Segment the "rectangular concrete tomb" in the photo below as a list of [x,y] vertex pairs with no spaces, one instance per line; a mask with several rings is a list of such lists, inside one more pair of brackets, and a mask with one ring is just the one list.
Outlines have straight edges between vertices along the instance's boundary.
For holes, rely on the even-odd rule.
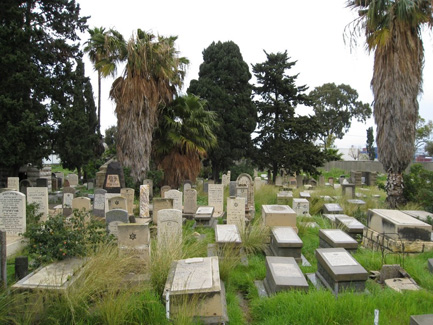
[[215,239],[217,244],[228,244],[232,243],[237,245],[241,244],[241,239],[239,231],[237,226],[235,225],[216,225],[215,230]]
[[287,205],[262,205],[262,215],[263,221],[265,225],[270,227],[279,226],[283,226],[292,227],[296,228],[296,221],[297,215],[295,211]]
[[416,240],[431,241],[432,226],[405,213],[399,210],[377,209],[371,209],[368,211],[367,226],[378,233],[384,234],[389,237],[394,239],[414,241]]
[[271,234],[271,241],[270,248],[274,256],[294,257],[299,262],[301,258],[301,252],[303,244],[302,240],[299,237],[293,227],[273,227]]
[[339,215],[335,218],[336,222],[336,226],[343,228],[341,229],[350,235],[350,236],[355,237],[358,235],[362,235],[363,233],[364,228],[366,228],[363,224],[356,219],[356,218],[344,215]]
[[343,213],[343,208],[337,203],[325,203],[323,208],[323,212],[326,214],[339,214]]
[[293,201],[293,205],[292,205],[294,212],[295,210],[296,215],[303,216],[309,216],[309,202],[307,199],[303,198],[294,198]]
[[309,286],[303,274],[296,261],[293,257],[267,256],[266,259],[266,277],[264,280],[264,285],[269,295],[274,294],[281,291],[297,289],[298,290],[308,290]]
[[219,272],[218,257],[206,257],[202,258],[193,258],[182,260],[174,261],[171,267],[165,286],[165,296],[169,298],[169,303],[170,319],[187,306],[192,309],[193,317],[205,324],[220,324],[228,321],[225,293],[224,286],[220,279]]
[[358,247],[358,242],[346,233],[340,229],[319,229],[319,248],[337,248],[339,247],[344,248],[349,251],[355,251]]
[[325,286],[336,294],[345,290],[361,291],[361,292],[365,290],[365,283],[368,278],[368,273],[351,255],[348,251],[343,248],[318,248],[315,252],[317,260],[317,270],[316,275]]
[[195,218],[196,224],[197,226],[208,227],[213,227],[216,221],[216,218],[213,218],[214,208],[213,206],[202,206],[197,208],[194,218]]

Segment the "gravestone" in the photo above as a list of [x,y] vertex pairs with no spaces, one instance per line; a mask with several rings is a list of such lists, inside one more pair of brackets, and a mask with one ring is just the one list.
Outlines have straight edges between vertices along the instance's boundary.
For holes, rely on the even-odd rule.
[[73,210],[77,210],[81,212],[90,212],[91,210],[91,199],[86,197],[77,197],[72,200],[72,208]]
[[53,191],[58,191],[59,189],[58,185],[58,181],[56,177],[52,177],[51,180],[52,191],[55,192]]
[[254,180],[254,187],[255,191],[256,191],[260,190],[263,184],[263,182],[261,178],[262,177],[255,177]]
[[356,219],[356,218],[344,215],[336,215],[336,226],[340,228],[352,237],[352,238],[356,239],[358,235],[362,236],[363,234],[364,228],[366,228],[363,224]]
[[65,178],[65,177],[63,172],[55,172],[54,174],[57,179],[60,179],[60,187],[59,187],[60,189],[63,185],[63,182]]
[[229,196],[236,196],[236,181],[230,181],[229,184]]
[[25,195],[17,191],[8,191],[0,193],[0,230],[4,231],[10,235],[17,235],[26,231],[26,199]]
[[153,198],[153,180],[151,179],[146,179],[143,181],[143,185],[148,185],[149,187],[149,200]]
[[68,180],[66,178],[64,181],[63,187],[70,187],[70,184]]
[[228,186],[230,182],[229,176],[227,174],[223,174],[222,177],[222,183],[224,187]]
[[299,198],[294,198],[293,201],[293,209],[298,216],[310,216],[309,211],[309,202],[307,199]]
[[238,227],[235,225],[223,225],[217,224],[215,227],[215,240],[218,245],[233,244],[237,246],[241,244],[241,239]]
[[246,217],[248,220],[252,220],[255,214],[254,191],[254,183],[250,175],[245,173],[241,173],[236,180],[237,184],[236,191],[236,196],[246,198]]
[[48,187],[48,179],[44,178],[37,178],[36,181],[36,187]]
[[153,211],[152,218],[153,224],[157,225],[158,223],[158,218],[157,220],[158,213],[160,210],[167,209],[173,209],[173,199],[161,198],[154,198],[153,201]]
[[264,280],[264,285],[269,295],[275,294],[275,293],[288,290],[301,290],[308,291],[309,286],[301,270],[297,264],[296,260],[292,257],[266,256],[266,277]]
[[401,211],[413,217],[425,222],[428,222],[429,220],[433,220],[433,213],[425,211],[417,210],[403,210]]
[[165,193],[170,190],[171,190],[171,187],[167,185],[163,185],[165,186],[162,186],[160,190],[160,194],[161,198],[165,198]]
[[358,242],[350,236],[340,229],[319,229],[319,248],[336,248],[340,247],[345,249],[349,251],[356,251],[358,247]]
[[208,206],[200,206],[196,211],[194,218],[197,226],[202,226],[208,228],[212,228],[217,220],[216,218],[213,218],[214,207]]
[[183,192],[184,192],[189,189],[192,189],[192,182],[189,180],[184,180],[183,183]]
[[93,180],[89,180],[88,182],[87,180],[87,190],[93,190],[94,188],[94,184]]
[[42,214],[40,221],[46,221],[48,216],[49,205],[48,200],[48,188],[46,187],[29,187],[31,188],[27,188],[27,204],[36,203],[38,206],[35,212],[36,212],[37,215]]
[[172,249],[181,247],[182,243],[182,211],[177,209],[164,209],[158,211],[157,219],[158,219],[157,237],[158,243],[158,248]]
[[303,186],[304,176],[302,175],[297,175],[296,177],[297,187],[299,188]]
[[232,224],[237,225],[239,230],[242,231],[245,229],[245,200],[244,198],[228,197],[227,200],[227,224]]
[[103,187],[103,189],[107,190],[107,193],[120,193],[121,188],[125,188],[125,182],[124,177],[123,170],[119,162],[112,162],[108,164],[104,182]]
[[208,182],[204,182],[203,185],[203,191],[204,193],[208,193],[208,187],[209,183]]
[[129,223],[129,219],[127,210],[119,209],[114,209],[116,210],[111,210],[106,213],[106,221],[107,229],[108,233],[113,235],[118,238],[118,225],[121,224],[125,223]]
[[199,297],[199,303],[193,305],[189,304],[190,313],[193,318],[203,324],[226,324],[228,321],[225,292],[223,283],[220,280],[220,274],[218,261],[218,257],[196,257],[183,260],[174,261],[168,275],[164,292],[170,292],[170,299],[167,311],[170,317],[173,318],[179,313],[184,313],[185,306],[184,302],[189,300],[193,296]]
[[127,208],[127,201],[125,197],[119,195],[108,199],[108,210],[110,211],[116,209],[120,209],[128,211]]
[[323,209],[323,213],[328,214],[342,214],[343,212],[343,208],[337,203],[325,203]]
[[342,195],[345,196],[353,198],[355,198],[355,184],[344,183],[340,186],[342,186]]
[[109,209],[110,211],[109,200],[115,197],[119,197],[120,195],[120,193],[106,193],[104,197],[105,197],[105,213],[109,211]]
[[120,195],[126,198],[126,207],[129,215],[133,215],[134,214],[133,210],[134,206],[134,200],[135,190],[131,188],[122,188],[120,191]]
[[283,180],[282,176],[278,173],[276,176],[275,182],[275,186],[279,186],[279,187],[283,185]]
[[197,209],[197,191],[193,189],[188,189],[184,191],[184,213],[187,214],[192,214],[196,213]]
[[324,175],[320,175],[319,177],[318,186],[323,187],[321,186],[325,186],[325,180]]
[[150,187],[149,183],[144,185],[140,185],[140,207],[139,214],[140,218],[149,218],[150,216]]
[[282,205],[287,205],[291,206],[293,203],[293,193],[290,191],[279,191],[277,194],[277,204]]
[[318,248],[315,252],[317,263],[317,270],[316,275],[324,285],[336,295],[343,291],[348,290],[361,292],[365,290],[365,284],[369,274],[344,248]]
[[369,228],[381,234],[385,234],[386,236],[394,239],[414,241],[416,240],[431,241],[432,226],[422,221],[412,217],[405,213],[399,210],[377,209],[368,210],[367,224]]
[[120,255],[127,255],[136,258],[140,259],[144,264],[144,266],[149,266],[150,262],[151,252],[151,248],[150,233],[148,224],[136,224],[120,223],[117,225],[118,233],[118,246]]
[[67,181],[68,180],[71,187],[78,186],[79,184],[79,182],[78,175],[73,173],[72,174],[68,174],[66,177]]
[[307,199],[307,200],[311,198],[311,194],[308,192],[300,192],[299,194],[300,198],[302,198]]
[[105,217],[105,195],[107,191],[103,189],[95,189],[94,194],[93,213],[93,214],[98,217],[102,217],[101,218]]
[[270,249],[274,256],[294,257],[297,261],[301,261],[301,252],[303,245],[303,243],[293,227],[272,227]]
[[265,225],[270,227],[279,226],[283,226],[292,227],[297,229],[296,220],[297,216],[295,211],[287,205],[262,205],[262,215],[263,221]]
[[213,206],[215,208],[214,212],[216,216],[217,217],[218,217],[224,214],[224,186],[221,184],[209,184],[208,197],[208,204],[209,206]]
[[13,191],[19,191],[19,177],[8,177],[7,180],[7,188]]
[[176,209],[181,211],[182,213],[182,192],[173,189],[165,192],[164,198],[173,199],[173,209]]
[[354,205],[361,206],[366,205],[366,202],[360,199],[351,199],[347,200],[347,202]]
[[31,180],[25,179],[21,181],[20,180],[19,187],[19,191],[24,194],[27,195],[27,188],[32,187],[32,185],[30,181]]
[[333,177],[329,177],[328,179],[328,183],[332,186],[334,185],[334,178]]
[[67,217],[73,213],[72,206],[72,200],[74,199],[75,195],[75,189],[71,187],[64,187],[63,190],[63,198],[62,202],[63,212],[63,216]]

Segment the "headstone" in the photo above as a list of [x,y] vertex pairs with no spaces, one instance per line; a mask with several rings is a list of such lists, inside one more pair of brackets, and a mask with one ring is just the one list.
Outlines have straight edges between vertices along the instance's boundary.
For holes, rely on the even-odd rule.
[[52,177],[51,179],[52,191],[58,191],[59,189],[58,185],[58,181],[56,177]]
[[19,191],[24,194],[27,195],[27,188],[32,187],[32,185],[30,181],[31,180],[25,179],[21,181],[20,180],[19,187]]
[[173,199],[173,209],[176,209],[181,211],[182,213],[182,192],[173,189],[165,192],[164,197],[164,198]]
[[239,230],[242,231],[245,229],[245,200],[244,198],[234,197],[228,197],[227,200],[227,224],[232,224],[237,225]]
[[297,264],[296,260],[292,257],[266,256],[266,277],[264,281],[264,285],[269,295],[279,292],[294,289],[308,291],[309,286],[301,270]]
[[276,176],[275,182],[275,186],[282,186],[283,184],[283,180],[282,176],[278,173]]
[[262,177],[255,177],[254,180],[254,187],[255,191],[261,190],[259,189],[262,187],[263,183],[262,179],[260,178]]
[[153,201],[153,219],[152,217],[153,224],[157,225],[158,223],[158,218],[157,220],[158,213],[160,210],[167,209],[173,209],[173,199],[163,198],[154,198]]
[[66,175],[67,180],[68,180],[71,187],[78,186],[79,182],[78,175],[73,173]]
[[208,187],[209,183],[208,182],[204,182],[203,185],[203,191],[204,193],[208,193]]
[[222,184],[209,184],[208,193],[208,204],[209,206],[213,206],[215,210],[214,211],[217,217],[223,214],[224,213],[223,206],[224,192],[224,188]]
[[241,173],[238,177],[236,181],[237,183],[237,192],[236,196],[240,197],[244,197],[247,199],[246,204],[247,207],[254,207],[254,183],[250,175],[245,173]]
[[4,231],[8,234],[13,235],[17,235],[26,231],[26,199],[25,195],[17,191],[8,191],[0,193],[0,230]]
[[302,175],[298,175],[296,176],[297,186],[298,188],[303,186],[303,184],[304,176]]
[[144,185],[140,185],[140,207],[139,214],[140,218],[149,218],[150,216],[150,187],[149,183]]
[[143,181],[143,185],[148,185],[149,187],[149,200],[153,198],[153,180],[151,179],[146,179]]
[[192,182],[188,180],[185,180],[183,186],[183,192],[185,192],[187,190],[192,188]]
[[220,280],[220,275],[218,257],[198,257],[175,261],[173,263],[168,276],[164,292],[170,292],[170,299],[167,310],[170,318],[175,318],[176,314],[184,312],[185,306],[183,301],[187,301],[192,296],[197,295],[201,301],[192,308],[191,304],[187,308],[191,308],[190,313],[194,319],[204,324],[226,324],[228,321],[225,292],[223,283]]
[[274,256],[294,257],[297,261],[301,261],[301,252],[303,245],[303,243],[293,227],[272,227],[270,248]]
[[103,188],[109,193],[120,193],[120,189],[125,187],[125,184],[123,170],[119,162],[112,162],[108,164],[105,178]]
[[217,219],[213,217],[214,207],[208,206],[200,206],[196,211],[194,218],[196,222],[197,226],[201,226],[209,228],[213,227]]
[[73,210],[77,210],[83,212],[90,212],[91,210],[91,199],[86,197],[77,197],[72,200],[72,208]]
[[144,264],[144,266],[150,266],[151,250],[150,233],[148,224],[139,224],[135,223],[131,224],[124,223],[120,223],[117,225],[118,233],[118,240],[119,254],[131,256],[140,259]]
[[157,219],[158,219],[157,237],[158,241],[158,247],[161,248],[171,249],[180,247],[182,244],[182,211],[177,209],[164,209],[158,211]]
[[236,196],[236,181],[230,181],[229,184],[229,196]]
[[351,184],[347,183],[348,184],[342,184],[342,195],[345,196],[353,198],[355,198],[355,184]]
[[270,227],[279,226],[283,226],[292,227],[297,229],[296,220],[297,216],[295,211],[287,205],[262,205],[262,215],[263,221],[265,225]]
[[161,198],[165,198],[165,193],[170,190],[171,190],[171,187],[167,185],[163,185],[165,186],[162,186],[160,190],[160,194]]
[[300,198],[309,199],[311,198],[311,196],[309,192],[300,192],[299,194]]
[[192,214],[196,213],[197,207],[197,191],[193,189],[188,189],[184,191],[184,213],[187,214]]
[[63,216],[67,217],[73,213],[72,206],[72,200],[74,199],[75,195],[75,189],[71,187],[64,187],[63,190],[63,199],[62,203],[63,211]]
[[127,210],[119,209],[114,209],[116,210],[111,210],[106,213],[106,219],[107,229],[108,233],[113,235],[118,238],[118,225],[121,224],[125,223],[129,223],[129,219]]
[[65,179],[64,182],[63,187],[70,187],[70,185],[69,180]]
[[318,185],[320,186],[324,186],[325,184],[325,180],[324,175],[320,175],[319,178],[319,180]]
[[325,203],[323,208],[323,212],[326,214],[342,214],[343,212],[343,208],[337,203]]
[[398,210],[376,209],[369,209],[368,214],[367,223],[368,227],[377,232],[386,236],[394,239],[414,241],[416,240],[431,241],[432,226],[422,221],[412,217],[405,213]]
[[293,209],[298,216],[309,216],[309,201],[306,199],[298,198],[294,198],[293,201]]
[[366,202],[360,199],[351,199],[347,200],[347,202],[354,205],[361,206],[366,205]]
[[108,199],[108,210],[110,211],[116,209],[120,209],[128,211],[127,208],[127,201],[125,197],[119,195]]
[[358,247],[358,242],[350,236],[340,229],[319,229],[319,247],[324,248],[335,248],[339,247],[344,248],[349,251],[356,251]]
[[96,216],[101,218],[105,217],[105,195],[107,191],[103,189],[97,189],[94,191],[94,195],[93,214]]
[[134,204],[134,200],[135,190],[131,188],[122,188],[120,191],[120,195],[126,198],[126,205],[129,216],[134,214],[133,210]]
[[222,177],[222,183],[224,187],[228,186],[230,182],[229,176],[227,174],[223,174]]
[[36,211],[36,214],[42,214],[40,221],[45,221],[47,220],[49,207],[48,202],[48,188],[46,187],[30,187],[28,188],[27,189],[27,204],[35,203],[39,206],[38,207]]
[[8,188],[14,191],[19,191],[19,177],[8,177],[7,180],[7,188]]
[[62,172],[56,172],[54,173],[56,178],[61,180],[61,184],[59,188],[61,188],[63,186],[63,182],[65,178],[64,173]]
[[44,178],[37,178],[36,181],[36,187],[48,187],[48,179]]
[[93,190],[94,188],[94,182],[92,181],[88,181],[87,184],[87,189],[89,190]]
[[355,291],[359,291],[361,292],[365,290],[365,284],[370,274],[343,248],[318,248],[315,253],[317,260],[317,270],[316,275],[324,285],[336,295],[341,292],[346,290]]

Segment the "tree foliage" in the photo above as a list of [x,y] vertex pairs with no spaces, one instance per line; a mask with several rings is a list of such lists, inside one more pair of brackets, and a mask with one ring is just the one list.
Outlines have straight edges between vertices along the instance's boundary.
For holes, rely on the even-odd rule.
[[433,123],[430,119],[427,123],[423,117],[418,116],[418,118],[416,126],[415,145],[415,149],[417,150],[422,148],[422,147],[427,145],[431,141],[433,129]]
[[51,112],[50,108],[54,105],[63,109],[67,104],[67,100],[64,96],[64,90],[68,82],[68,76],[73,70],[72,60],[79,54],[77,30],[83,32],[85,28],[86,18],[80,17],[79,12],[79,6],[73,1],[47,0],[37,1],[33,0],[23,1],[15,1],[7,0],[2,2],[0,13],[0,126],[2,133],[0,140],[0,167],[9,168],[17,174],[19,167],[26,163],[40,164],[42,158],[47,157],[51,150],[51,128],[50,124]]
[[219,127],[214,130],[218,140],[218,145],[209,151],[208,156],[211,161],[213,177],[218,181],[220,172],[230,167],[237,160],[250,155],[252,147],[251,135],[256,125],[256,111],[251,99],[252,87],[249,81],[251,77],[248,66],[244,61],[239,48],[233,41],[213,43],[203,51],[203,62],[200,66],[199,76],[198,80],[192,80],[187,92],[199,96],[207,101],[209,110],[216,112]]
[[305,94],[307,86],[296,86],[297,75],[287,75],[288,71],[295,65],[297,61],[290,61],[286,51],[283,53],[269,54],[265,52],[267,58],[265,62],[253,65],[253,72],[257,79],[258,86],[254,87],[254,92],[258,100],[255,101],[258,113],[258,135],[254,140],[259,152],[255,159],[259,166],[263,168],[270,168],[273,172],[275,183],[275,178],[280,169],[284,169],[288,173],[301,172],[316,173],[316,168],[324,163],[325,155],[313,142],[317,135],[320,126],[316,118],[311,116],[300,116],[295,113],[295,109],[299,104],[310,105],[309,97]]
[[345,84],[336,85],[333,83],[326,83],[310,92],[309,96],[313,102],[313,108],[315,115],[320,123],[322,131],[319,134],[319,138],[323,143],[325,150],[331,146],[335,138],[342,139],[345,134],[350,128],[352,120],[356,118],[358,122],[365,122],[371,116],[372,112],[370,105],[362,102],[358,100],[358,94],[356,90]]

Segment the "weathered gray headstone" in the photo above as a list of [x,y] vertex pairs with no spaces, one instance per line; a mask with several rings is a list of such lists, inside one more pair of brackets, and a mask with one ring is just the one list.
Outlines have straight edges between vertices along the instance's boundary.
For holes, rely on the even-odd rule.
[[45,221],[47,220],[49,207],[48,202],[48,188],[46,187],[31,187],[27,188],[27,203],[30,204],[34,203],[38,205],[38,207],[36,211],[36,214],[42,214],[41,219],[41,221]]
[[196,212],[197,208],[197,191],[193,189],[188,189],[184,191],[184,213],[187,214],[193,214]]
[[8,177],[7,180],[7,188],[8,188],[14,191],[19,191],[19,177]]
[[26,232],[26,200],[25,195],[19,192],[15,191],[8,191],[0,193],[0,230],[6,231],[7,234],[16,235]]
[[74,199],[75,195],[75,189],[71,187],[64,187],[63,190],[63,205],[62,203],[63,211],[63,216],[67,216],[66,217],[72,214],[73,210],[72,209],[72,200]]
[[148,266],[150,262],[150,250],[151,246],[150,237],[150,233],[148,224],[138,224],[136,223],[132,224],[122,223],[117,224],[118,234],[118,241],[119,253],[123,255],[127,255],[132,256],[139,259],[143,261],[146,266]]
[[105,195],[107,192],[106,190],[102,189],[98,189],[94,191],[94,199],[93,210],[93,214],[98,217],[104,217],[105,215]]
[[323,210],[325,214],[342,214],[343,212],[343,208],[337,203],[328,203],[324,204]]
[[106,219],[107,229],[108,233],[113,235],[118,238],[118,224],[127,223],[129,223],[128,211],[121,209],[114,209],[116,210],[111,210],[106,213]]
[[153,201],[153,215],[152,220],[155,225],[159,224],[158,223],[158,217],[157,219],[158,213],[159,211],[165,209],[173,209],[173,199],[161,198],[154,198]]
[[153,180],[151,179],[146,179],[143,181],[143,185],[148,185],[149,187],[149,199],[152,199],[153,197]]
[[157,219],[158,219],[157,237],[158,241],[158,247],[161,248],[163,247],[168,249],[173,248],[178,248],[182,243],[182,211],[177,209],[164,209],[158,211]]
[[37,178],[36,181],[36,187],[48,187],[48,179],[44,178]]
[[19,186],[20,187],[19,191],[24,194],[27,195],[27,189],[28,187],[32,187],[32,183],[27,179],[23,179],[25,180],[20,181]]
[[78,186],[79,182],[78,175],[73,173],[66,175],[66,179],[68,180],[71,187],[76,186]]
[[171,187],[167,185],[163,185],[165,186],[162,186],[160,190],[160,194],[161,198],[165,198],[165,193],[170,190],[171,190]]
[[236,197],[228,197],[227,200],[227,224],[232,224],[237,225],[239,230],[242,231],[245,229],[245,200],[244,198]]
[[230,181],[229,184],[229,196],[236,196],[236,181]]
[[127,205],[126,205],[129,215],[133,215],[133,211],[134,201],[135,190],[131,188],[122,188],[120,192],[121,196],[125,197]]
[[270,247],[272,252],[275,256],[279,256],[292,257],[299,261],[301,260],[301,252],[303,245],[303,243],[293,227],[273,227],[271,234],[271,242]]
[[182,192],[173,189],[165,192],[164,197],[164,198],[173,199],[173,209],[176,209],[182,211]]
[[72,200],[72,208],[73,210],[77,210],[81,212],[90,212],[91,208],[91,199],[86,197],[77,197]]
[[140,207],[139,214],[140,218],[149,218],[150,216],[150,195],[149,190],[150,192],[150,187],[149,183],[144,185],[140,185]]
[[218,217],[218,215],[222,215],[224,211],[223,209],[224,201],[223,203],[224,195],[224,188],[222,184],[209,184],[208,193],[208,204],[209,206],[213,206],[215,208],[214,212]]

